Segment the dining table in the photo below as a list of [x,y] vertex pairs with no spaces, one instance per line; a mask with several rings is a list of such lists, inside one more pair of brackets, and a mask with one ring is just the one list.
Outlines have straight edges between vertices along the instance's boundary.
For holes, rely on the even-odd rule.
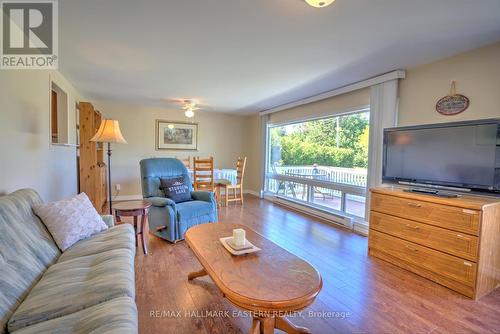
[[[222,179],[230,181],[232,185],[236,185],[237,183],[237,173],[236,169],[214,169],[214,180],[222,180]],[[193,169],[188,169],[189,174],[191,179],[193,179]]]

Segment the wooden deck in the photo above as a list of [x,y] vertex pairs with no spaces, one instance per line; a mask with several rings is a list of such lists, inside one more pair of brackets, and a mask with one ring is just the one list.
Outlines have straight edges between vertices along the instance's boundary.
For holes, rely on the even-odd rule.
[[[500,289],[475,302],[437,284],[380,260],[367,256],[367,238],[289,210],[249,195],[244,206],[234,204],[220,210],[220,221],[240,223],[248,226],[289,251],[313,264],[322,274],[324,286],[314,304],[292,319],[294,323],[310,328],[313,333],[493,333],[500,333]],[[139,315],[140,333],[248,333],[252,319],[225,299],[208,277],[187,281],[187,273],[202,268],[184,241],[173,245],[149,234],[149,255],[144,255],[138,250],[136,258],[136,297]]]

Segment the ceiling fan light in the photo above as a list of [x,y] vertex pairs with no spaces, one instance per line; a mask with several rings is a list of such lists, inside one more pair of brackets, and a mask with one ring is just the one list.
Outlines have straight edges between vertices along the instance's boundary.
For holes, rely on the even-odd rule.
[[333,3],[336,0],[305,0],[305,2],[309,4],[309,5],[313,7],[320,8],[325,7]]
[[185,112],[185,116],[189,118],[190,118],[194,117],[194,113],[192,109],[187,109]]

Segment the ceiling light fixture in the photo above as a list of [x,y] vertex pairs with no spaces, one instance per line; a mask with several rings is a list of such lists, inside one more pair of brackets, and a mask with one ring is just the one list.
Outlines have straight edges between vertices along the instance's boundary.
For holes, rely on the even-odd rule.
[[305,0],[305,2],[309,4],[309,5],[313,7],[320,8],[325,7],[333,3],[336,0]]
[[196,107],[197,103],[197,101],[195,100],[184,100],[184,104],[182,107],[183,110],[185,110],[185,116],[189,118],[190,118],[194,117],[194,111],[200,109]]

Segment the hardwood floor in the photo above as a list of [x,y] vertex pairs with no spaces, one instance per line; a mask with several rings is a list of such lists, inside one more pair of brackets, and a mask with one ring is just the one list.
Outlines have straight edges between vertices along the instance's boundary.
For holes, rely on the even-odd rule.
[[[221,222],[232,222],[244,224],[296,255],[305,259],[317,268],[322,275],[324,286],[314,304],[292,319],[295,324],[308,327],[314,333],[473,333],[500,333],[500,289],[475,302],[435,283],[380,260],[367,256],[367,238],[262,200],[252,196],[247,196],[243,207],[235,204],[220,208],[219,218]],[[138,308],[140,333],[249,333],[252,319],[225,300],[208,276],[191,281],[186,280],[188,273],[202,268],[184,242],[172,244],[149,234],[148,255],[143,255],[141,251],[137,251],[136,262],[136,299]]]

